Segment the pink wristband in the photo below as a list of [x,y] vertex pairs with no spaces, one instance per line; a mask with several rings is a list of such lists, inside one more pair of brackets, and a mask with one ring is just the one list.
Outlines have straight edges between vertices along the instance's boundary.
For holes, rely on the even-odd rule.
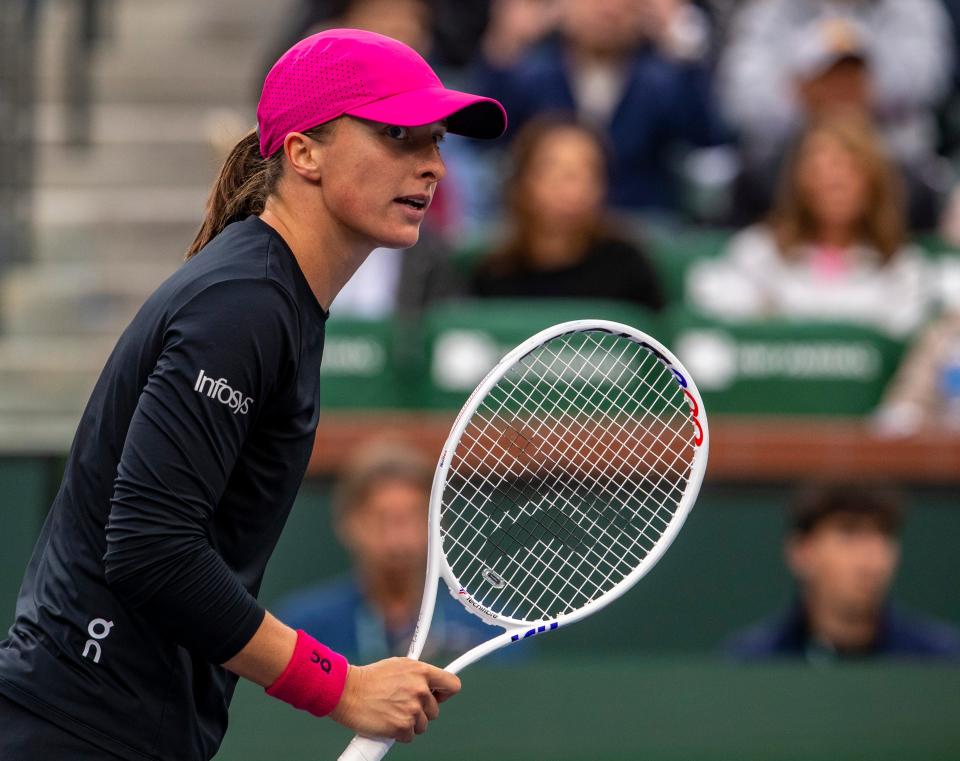
[[290,661],[281,675],[266,690],[267,694],[318,717],[326,716],[336,707],[343,692],[348,669],[347,658],[323,645],[302,630],[298,630],[296,646]]

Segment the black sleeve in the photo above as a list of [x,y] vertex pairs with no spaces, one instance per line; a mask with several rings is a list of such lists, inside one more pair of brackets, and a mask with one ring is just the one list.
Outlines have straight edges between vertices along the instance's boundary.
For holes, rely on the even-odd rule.
[[208,287],[172,315],[165,333],[163,350],[141,394],[124,442],[106,529],[105,577],[113,590],[126,604],[138,609],[179,644],[214,663],[223,663],[244,648],[259,626],[265,613],[209,541],[208,526],[226,487],[239,454],[260,412],[294,366],[299,345],[296,309],[288,295],[269,280],[232,280]]

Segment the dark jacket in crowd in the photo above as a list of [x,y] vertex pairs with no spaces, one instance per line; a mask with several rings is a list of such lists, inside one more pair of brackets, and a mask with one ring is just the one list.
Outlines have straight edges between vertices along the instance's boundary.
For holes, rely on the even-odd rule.
[[[611,151],[610,204],[616,208],[633,210],[646,209],[677,210],[680,200],[679,183],[672,170],[678,145],[712,146],[724,140],[725,133],[713,101],[710,69],[704,63],[675,61],[665,58],[652,47],[646,46],[637,51],[629,61],[625,89],[606,129]],[[481,60],[475,68],[474,90],[499,100],[510,115],[509,136],[533,116],[546,112],[576,112],[568,57],[559,41],[551,41],[532,50],[513,67],[502,69]]]
[[576,263],[553,269],[535,269],[522,263],[506,268],[497,268],[489,263],[481,264],[473,278],[470,291],[475,296],[497,298],[566,298],[623,300],[653,310],[660,310],[665,302],[656,271],[641,251],[630,242],[612,237],[603,237],[592,243],[585,257]]
[[813,661],[854,658],[925,659],[960,660],[960,632],[946,624],[905,612],[889,604],[883,611],[877,636],[871,647],[855,652],[839,652],[816,642],[809,631],[803,607],[797,602],[784,615],[758,624],[732,637],[726,645],[725,651],[735,659],[746,662],[756,662],[780,658],[800,658]]

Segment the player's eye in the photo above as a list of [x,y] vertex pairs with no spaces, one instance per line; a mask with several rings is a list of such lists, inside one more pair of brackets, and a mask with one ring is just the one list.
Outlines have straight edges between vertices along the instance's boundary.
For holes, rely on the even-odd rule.
[[433,133],[433,138],[434,144],[438,146],[445,141],[446,137],[446,133],[444,132]]
[[408,129],[404,127],[393,125],[389,125],[384,130],[386,135],[391,138],[397,140],[404,140],[408,138],[409,134]]

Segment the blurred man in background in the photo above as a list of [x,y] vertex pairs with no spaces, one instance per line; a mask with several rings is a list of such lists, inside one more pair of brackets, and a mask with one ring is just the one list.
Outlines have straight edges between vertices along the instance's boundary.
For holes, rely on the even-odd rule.
[[[459,0],[294,0],[290,13],[285,16],[270,51],[273,55],[281,53],[298,40],[320,29],[342,26],[367,29],[376,24],[376,31],[406,42],[430,60],[431,64],[442,69],[463,67],[470,62],[487,21],[489,0],[472,0],[466,3]],[[425,36],[420,29],[425,23],[427,28]],[[268,58],[265,64],[270,65],[275,58]]]
[[[333,519],[336,535],[352,557],[352,574],[296,591],[279,604],[278,612],[290,625],[319,637],[354,662],[365,663],[394,655],[405,655],[417,621],[424,580],[428,539],[427,526],[428,506],[434,468],[420,453],[397,442],[375,442],[360,450],[347,468],[335,490]],[[468,613],[447,593],[445,586],[438,592],[436,608],[422,659],[437,663],[455,657],[499,632]]]
[[482,57],[477,68],[477,83],[500,99],[510,111],[510,135],[530,119],[547,112],[569,112],[600,130],[608,140],[612,151],[610,201],[616,209],[676,211],[680,206],[680,189],[674,160],[680,147],[712,145],[724,138],[712,101],[710,70],[706,60],[711,42],[706,14],[688,0],[499,0],[492,4],[489,24],[481,46]]
[[786,615],[760,624],[732,637],[727,651],[741,661],[759,661],[774,658],[802,658],[814,663],[871,657],[960,659],[960,633],[944,625],[904,613],[889,602],[888,594],[899,561],[902,506],[898,496],[876,488],[834,485],[813,488],[798,498],[791,511],[790,526],[785,545],[786,562],[798,585],[798,599]]

